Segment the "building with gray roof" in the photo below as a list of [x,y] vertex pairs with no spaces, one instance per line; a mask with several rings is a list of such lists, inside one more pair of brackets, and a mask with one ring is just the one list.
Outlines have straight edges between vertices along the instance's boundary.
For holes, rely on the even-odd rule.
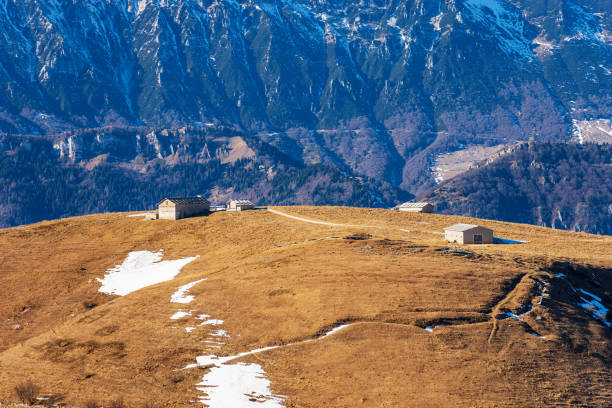
[[493,230],[485,227],[472,224],[465,224],[461,223],[450,226],[444,229],[445,233],[445,237],[447,241],[462,244],[489,244],[493,243]]
[[399,205],[394,208],[395,210],[407,212],[430,213],[434,213],[434,205],[430,203],[424,202],[406,202]]
[[210,209],[210,202],[206,199],[200,196],[187,196],[185,197],[169,197],[164,199],[158,203],[158,213],[159,219],[166,219],[175,220],[192,216],[204,214],[208,213]]

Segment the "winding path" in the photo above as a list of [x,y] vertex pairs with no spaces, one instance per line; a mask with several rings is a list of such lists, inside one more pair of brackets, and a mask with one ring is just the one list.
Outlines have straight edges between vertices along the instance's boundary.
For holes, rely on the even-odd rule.
[[[352,224],[344,224],[334,223],[323,221],[309,219],[288,214],[271,208],[267,208],[267,212],[268,211],[275,214],[303,222],[321,225],[331,226],[338,227],[348,227],[371,228],[382,229],[386,227],[366,225]],[[407,232],[407,230],[400,230],[404,232]]]

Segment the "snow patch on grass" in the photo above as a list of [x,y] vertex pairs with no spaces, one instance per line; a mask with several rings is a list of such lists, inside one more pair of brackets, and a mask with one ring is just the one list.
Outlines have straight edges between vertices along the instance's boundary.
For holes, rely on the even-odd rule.
[[538,305],[541,305],[543,300],[545,297],[549,297],[548,291],[548,287],[545,283],[541,282],[538,281],[537,284],[538,288],[538,292],[536,296],[536,297],[540,297],[539,298],[537,302]]
[[96,279],[102,283],[99,292],[123,296],[140,289],[159,283],[171,280],[179,273],[184,266],[198,258],[199,256],[183,258],[178,260],[162,261],[163,253],[163,249],[157,252],[145,251],[138,251],[130,252],[122,264],[108,270],[103,279]]
[[[347,327],[351,325],[349,324],[346,324],[335,327],[323,335],[317,338],[318,339],[322,339],[326,338]],[[308,340],[305,342],[311,341],[313,340]]]
[[213,336],[218,337],[230,337],[226,330],[221,329],[219,329],[212,333]]
[[200,402],[214,408],[228,407],[239,408],[256,406],[266,408],[283,407],[282,396],[273,395],[270,389],[270,381],[266,379],[264,371],[260,365],[254,364],[239,363],[231,365],[221,365],[210,370],[197,385],[197,389],[206,393],[207,397],[200,397]]
[[212,325],[221,325],[223,324],[223,320],[219,319],[207,319],[209,320],[205,320],[200,323],[199,326]]
[[187,304],[191,302],[195,299],[193,295],[186,295],[187,292],[194,286],[201,282],[207,279],[201,279],[194,282],[189,283],[178,288],[176,292],[171,296],[171,302],[176,303]]
[[587,297],[581,296],[580,297],[583,302],[578,304],[581,308],[585,309],[591,316],[602,323],[608,327],[612,327],[612,325],[606,319],[608,313],[608,309],[601,303],[602,299],[595,295],[582,289],[577,290]]
[[[208,373],[203,376],[202,382],[197,384],[197,390],[207,393],[207,396],[200,396],[200,402],[212,408],[227,407],[283,407],[282,402],[285,396],[272,394],[270,387],[270,381],[266,379],[262,367],[257,364],[238,363],[234,364],[226,364],[232,361],[243,357],[283,347],[306,343],[325,338],[349,326],[349,323],[333,328],[321,336],[294,343],[264,347],[230,356],[205,355],[196,357],[196,364],[191,364],[185,367],[186,369],[198,367],[205,367],[209,369]],[[211,348],[216,348],[224,343],[215,340],[206,340],[205,343],[209,343]],[[218,337],[228,336],[224,330],[220,329],[212,334]],[[209,315],[199,315],[202,319],[207,319]]]
[[175,320],[180,319],[187,316],[191,316],[192,312],[193,311],[189,311],[179,310],[170,317],[170,319]]

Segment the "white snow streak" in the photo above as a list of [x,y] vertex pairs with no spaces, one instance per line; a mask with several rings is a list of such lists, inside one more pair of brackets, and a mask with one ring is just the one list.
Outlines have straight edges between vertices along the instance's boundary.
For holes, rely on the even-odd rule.
[[577,304],[584,309],[590,314],[597,320],[598,320],[608,327],[612,327],[612,325],[606,320],[608,309],[601,303],[602,299],[595,295],[582,289],[577,290],[588,297],[580,296],[583,303]]
[[[199,391],[205,392],[208,396],[201,396],[199,401],[212,408],[233,407],[281,407],[284,396],[272,394],[269,381],[264,377],[265,373],[260,365],[254,364],[241,363],[233,364],[228,363],[239,358],[283,347],[287,347],[297,344],[302,344],[326,338],[350,325],[346,324],[334,328],[318,338],[283,345],[264,347],[230,356],[205,355],[196,357],[196,364],[191,364],[184,368],[207,367],[210,371],[204,375],[201,383],[197,384]],[[219,329],[212,335],[221,336],[228,336],[224,330]],[[207,340],[206,343],[214,343],[208,347],[216,348],[222,342]],[[211,316],[202,315],[197,318],[205,319]]]
[[179,310],[170,317],[170,319],[175,320],[180,319],[184,317],[189,316],[193,313],[190,311]]
[[193,295],[186,295],[187,292],[194,286],[201,282],[207,279],[201,279],[196,281],[189,283],[178,288],[176,292],[171,296],[171,302],[176,303],[187,304],[191,302],[195,299]]

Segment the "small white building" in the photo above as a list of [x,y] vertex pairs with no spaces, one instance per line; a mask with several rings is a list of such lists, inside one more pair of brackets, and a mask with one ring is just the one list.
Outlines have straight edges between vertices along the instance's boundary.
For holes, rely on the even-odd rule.
[[158,203],[158,215],[159,219],[177,220],[191,216],[205,214],[209,212],[210,208],[210,202],[206,199],[200,196],[196,196],[192,197],[172,197],[166,198]]
[[446,241],[462,244],[489,244],[493,243],[493,230],[485,227],[472,224],[456,224],[446,228],[444,228]]
[[424,213],[434,213],[434,205],[430,203],[424,202],[406,202],[394,208],[399,211],[409,212]]
[[227,210],[232,211],[239,211],[251,209],[255,208],[254,202],[253,204],[250,200],[242,199],[232,199],[228,201],[227,206]]

